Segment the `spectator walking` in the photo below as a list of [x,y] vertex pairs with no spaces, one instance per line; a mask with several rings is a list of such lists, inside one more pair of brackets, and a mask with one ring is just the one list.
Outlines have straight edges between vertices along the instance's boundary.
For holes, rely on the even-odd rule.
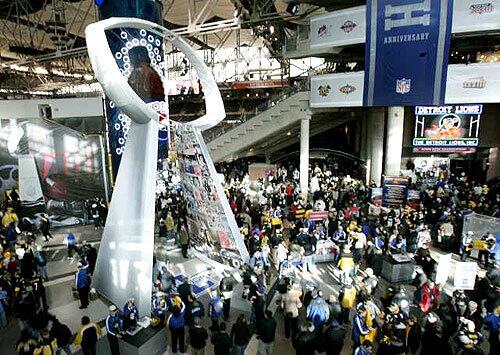
[[206,344],[208,337],[208,333],[206,329],[202,326],[200,318],[194,318],[194,324],[189,330],[190,343],[191,347],[191,351],[192,355],[205,355],[205,350]]
[[89,295],[91,282],[91,278],[88,272],[88,265],[84,265],[80,262],[78,265],[78,270],[75,277],[76,285],[81,305],[80,308],[81,309],[87,308],[89,304]]
[[96,324],[90,321],[90,317],[84,316],[81,321],[81,325],[79,329],[76,334],[74,342],[75,345],[80,345],[84,355],[96,355],[96,346],[98,339],[101,334],[101,328]]

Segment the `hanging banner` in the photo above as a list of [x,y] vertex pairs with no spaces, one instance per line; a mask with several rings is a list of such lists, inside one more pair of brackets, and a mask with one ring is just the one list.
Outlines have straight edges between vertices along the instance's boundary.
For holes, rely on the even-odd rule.
[[487,103],[496,103],[500,102],[500,92],[497,87],[500,87],[500,63],[496,62],[492,63],[483,63],[461,64],[449,65],[446,90],[446,104],[472,103],[478,102]]
[[365,23],[365,6],[360,6],[332,12],[310,18],[310,33],[309,35],[311,48],[330,48],[338,46],[352,45],[364,42],[366,33]]
[[474,151],[479,145],[479,132],[480,116],[482,112],[482,105],[450,105],[446,106],[416,106],[415,111],[415,133],[413,141],[415,151],[436,152],[459,152]]
[[500,8],[500,0],[462,0],[454,2],[454,10],[453,33],[481,31],[490,31],[493,29],[498,29],[500,26],[500,16],[499,12]]
[[334,107],[362,106],[364,83],[364,72],[352,72],[350,73],[341,73],[313,76],[311,79],[310,106],[314,108]]
[[393,0],[371,0],[367,2],[366,21],[365,87],[364,98],[364,106],[401,106],[429,104],[437,105],[444,104],[452,18],[453,0],[413,0],[409,1]]

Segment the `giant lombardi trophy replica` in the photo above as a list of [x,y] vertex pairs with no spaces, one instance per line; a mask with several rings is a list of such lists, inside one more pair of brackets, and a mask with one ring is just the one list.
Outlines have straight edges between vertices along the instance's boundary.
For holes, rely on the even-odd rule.
[[[158,129],[162,124],[164,116],[145,102],[129,83],[130,72],[119,67],[116,58],[127,55],[127,51],[134,47],[144,47],[154,60],[156,52],[148,44],[158,39],[169,42],[183,53],[196,71],[202,84],[207,113],[193,122],[173,125],[177,139],[183,143],[187,152],[177,152],[183,157],[180,176],[187,198],[192,197],[188,204],[188,216],[194,216],[190,220],[195,228],[189,232],[206,235],[199,247],[200,255],[223,262],[229,258],[247,261],[248,254],[205,144],[201,135],[201,131],[215,126],[225,118],[223,102],[217,85],[207,66],[184,40],[158,24],[141,19],[129,17],[112,17],[87,26],[86,39],[91,63],[96,76],[109,100],[131,120],[125,145],[100,246],[94,279],[95,288],[112,302],[120,306],[126,303],[128,298],[135,297],[140,316],[151,315],[152,271],[154,244],[155,192],[158,149]],[[136,38],[130,39],[122,53],[112,53],[106,33],[122,28],[129,29],[141,34]],[[206,173],[193,173],[190,157],[202,163]],[[206,200],[213,201],[213,206],[204,211],[202,207],[208,205]],[[198,187],[203,187],[206,197],[200,196]],[[167,69],[155,61],[153,65]],[[128,0],[121,0],[114,3],[127,3]],[[136,4],[142,1],[128,1]],[[146,3],[155,1],[141,0]]]

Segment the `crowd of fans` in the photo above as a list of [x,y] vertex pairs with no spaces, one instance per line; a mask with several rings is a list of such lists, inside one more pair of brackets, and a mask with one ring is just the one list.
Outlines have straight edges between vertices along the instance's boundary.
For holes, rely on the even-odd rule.
[[[5,192],[1,215],[0,246],[0,328],[4,328],[8,325],[9,319],[17,321],[21,330],[21,335],[12,351],[21,354],[61,354],[63,350],[67,354],[72,354],[70,346],[74,342],[84,349],[89,340],[85,337],[75,335],[50,312],[47,300],[45,283],[49,281],[48,268],[49,257],[43,244],[37,236],[41,235],[46,243],[52,239],[50,217],[44,213],[37,214],[35,218],[24,216],[17,190],[14,188]],[[97,257],[97,251],[92,244],[85,241],[79,243],[71,232],[64,238],[67,248],[68,258],[73,258],[78,255],[79,264],[76,279],[76,290],[80,297],[82,308],[88,307],[88,298],[90,291],[90,276],[93,271]],[[99,212],[95,212],[99,200],[95,200],[94,206],[89,205],[90,213],[98,216]],[[85,316],[81,323],[89,328],[90,320]],[[97,216],[96,228],[104,224]]]
[[[171,351],[185,353],[188,338],[192,354],[203,354],[209,341],[213,344],[215,354],[243,354],[253,336],[258,340],[258,354],[273,354],[275,338],[283,336],[289,340],[298,355],[320,353],[339,354],[348,347],[355,355],[378,354],[455,354],[495,354],[499,347],[500,307],[499,243],[493,232],[477,237],[463,228],[463,218],[472,211],[499,218],[500,197],[493,188],[470,181],[464,174],[456,176],[439,173],[436,179],[416,179],[410,188],[420,190],[420,203],[389,208],[379,205],[372,197],[373,185],[343,173],[333,166],[315,164],[310,167],[310,188],[307,196],[299,191],[299,172],[294,165],[279,166],[257,181],[250,181],[246,165],[224,166],[225,191],[251,258],[237,274],[225,273],[216,288],[210,291],[208,299],[197,298],[188,279],[174,279],[165,265],[153,274],[151,325],[168,327]],[[101,328],[87,317],[82,318],[80,329],[74,334],[48,310],[44,283],[48,280],[46,252],[34,237],[39,233],[48,241],[52,238],[49,218],[42,214],[36,224],[19,216],[19,197],[14,189],[6,197],[2,216],[0,286],[0,327],[7,326],[7,317],[15,316],[22,331],[15,350],[21,354],[71,353],[71,343],[80,346],[85,354],[95,354]],[[157,213],[160,240],[173,239],[181,247],[182,255],[188,259],[191,239],[186,220],[186,204],[181,190],[167,188],[158,194]],[[483,242],[479,255],[481,266],[473,290],[447,289],[436,281],[436,252],[455,252],[464,260],[470,259],[473,241]],[[75,296],[80,299],[80,308],[85,309],[93,296],[92,279],[98,252],[90,243],[79,242],[71,232],[65,238],[69,257],[79,261],[75,281]],[[111,305],[104,324],[111,354],[119,354],[118,338],[135,333],[140,316],[132,298],[122,307]],[[407,255],[416,263],[410,285],[388,283],[379,276],[383,257]],[[321,282],[311,282],[307,275],[318,275],[318,256],[325,256],[334,270],[332,277]],[[105,213],[103,205],[97,201],[89,205],[88,216],[98,229],[104,225]],[[251,314],[234,315],[230,299],[240,296],[249,302]],[[283,320],[284,334],[277,334],[277,322]],[[329,246],[324,254],[317,252],[325,242]],[[207,328],[205,319],[211,320]]]
[[[472,237],[470,231],[463,231],[463,217],[472,212],[499,217],[500,196],[486,186],[471,181],[463,174],[448,177],[445,171],[436,172],[435,180],[422,177],[412,182],[411,187],[420,191],[420,203],[392,208],[383,207],[373,201],[371,191],[376,186],[338,172],[333,167],[314,165],[310,167],[310,190],[307,196],[301,194],[299,188],[299,172],[293,165],[280,166],[256,182],[251,182],[245,165],[238,161],[234,166],[225,165],[222,170],[226,179],[224,188],[251,257],[248,264],[242,266],[241,275],[244,286],[242,296],[250,302],[252,311],[249,320],[238,319],[249,326],[245,333],[256,334],[259,342],[259,354],[271,354],[276,331],[276,322],[267,307],[274,291],[271,286],[276,275],[278,310],[283,313],[285,337],[290,338],[297,354],[312,354],[316,351],[338,355],[344,346],[345,334],[352,333],[350,345],[354,354],[388,354],[417,353],[426,354],[443,353],[482,354],[487,333],[490,354],[494,354],[498,346],[500,311],[498,263],[499,247],[495,236],[491,232],[477,238],[485,243],[479,253],[483,268],[478,274],[474,290],[455,290],[449,294],[443,291],[445,285],[435,284],[436,261],[430,252],[434,249],[460,254],[462,261],[471,255]],[[315,262],[320,241],[330,241],[329,255],[338,272],[339,295],[325,296],[321,286],[304,282],[301,273],[318,271]],[[382,256],[403,254],[411,257],[416,264],[411,285],[393,285],[379,279]],[[159,198],[160,210],[166,211],[159,223],[164,235],[178,235],[184,214],[182,197],[167,194]],[[215,320],[220,320],[225,299],[221,289],[211,295],[210,306],[217,305],[220,313]],[[240,351],[246,342],[232,339],[235,351]],[[326,212],[326,217],[318,220],[309,218],[316,212]],[[212,331],[217,328],[217,322],[212,324]]]

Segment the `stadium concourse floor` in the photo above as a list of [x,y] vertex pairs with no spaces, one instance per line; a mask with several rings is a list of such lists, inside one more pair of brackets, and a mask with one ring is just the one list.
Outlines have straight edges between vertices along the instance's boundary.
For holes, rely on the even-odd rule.
[[[56,316],[74,332],[79,328],[81,317],[85,315],[89,316],[93,321],[102,323],[107,315],[108,304],[100,299],[91,302],[88,308],[84,310],[79,309],[79,301],[73,298],[72,291],[76,269],[77,259],[68,259],[65,246],[63,242],[66,234],[70,231],[74,233],[79,242],[85,240],[94,244],[98,249],[101,236],[102,229],[95,230],[93,226],[76,226],[78,227],[60,228],[53,232],[54,239],[46,244],[40,235],[38,242],[44,246],[47,252],[49,261],[48,265],[49,281],[45,283],[49,311]],[[324,293],[326,299],[331,294],[338,295],[339,286],[336,268],[330,263],[317,264],[317,271],[312,273],[301,272],[300,276],[305,281],[316,284]],[[0,331],[0,354],[15,354],[15,344],[21,333],[17,319],[10,317],[8,326]],[[171,267],[188,271],[194,268],[199,269],[203,261],[193,258],[187,260],[182,257],[179,249],[173,246],[166,248],[167,258]],[[274,314],[278,324],[273,354],[291,354],[295,353],[290,341],[284,337],[283,313],[278,311]],[[249,320],[251,309],[249,302],[241,298],[242,285],[238,284],[235,289],[231,307],[231,315],[228,324],[228,330],[241,312],[246,315]],[[97,354],[110,354],[107,338],[103,336],[98,342]],[[342,354],[352,354],[351,329],[348,329]],[[254,335],[248,346],[245,353],[252,355],[257,353],[257,340]],[[274,312],[277,307],[278,293],[268,307]],[[382,278],[378,292],[383,293],[388,285]],[[208,344],[205,354],[214,354],[212,345]],[[205,306],[208,302],[208,294],[200,297]],[[300,319],[305,320],[305,310],[301,309]],[[209,319],[205,316],[204,324],[208,329]],[[72,350],[77,354],[82,354],[77,347]],[[410,298],[412,295],[412,289],[407,287]],[[165,354],[171,354],[168,347]],[[190,354],[188,346],[186,354]]]

